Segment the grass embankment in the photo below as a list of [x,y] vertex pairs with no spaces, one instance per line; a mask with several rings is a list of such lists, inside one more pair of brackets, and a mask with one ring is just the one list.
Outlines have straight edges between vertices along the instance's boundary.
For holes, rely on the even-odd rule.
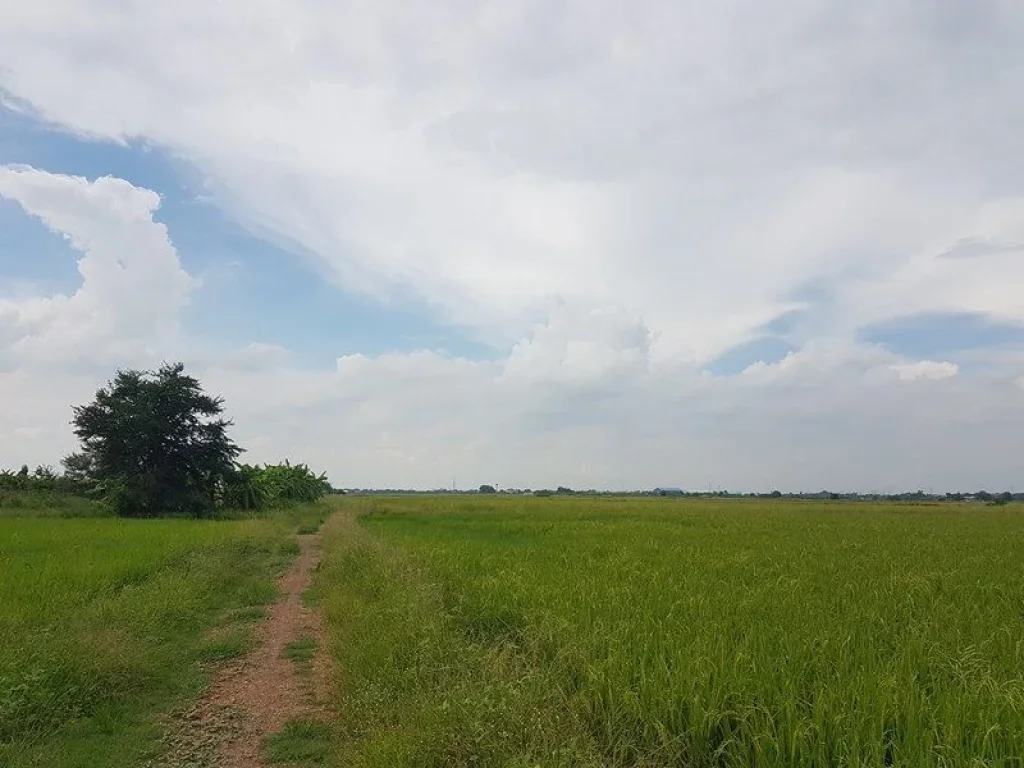
[[202,662],[218,661],[243,653],[249,640],[249,628],[276,594],[275,578],[299,549],[292,535],[298,528],[322,520],[327,512],[321,504],[246,520],[198,521],[194,520],[50,519],[43,517],[0,517],[0,766],[130,766],[159,751],[160,713],[199,694],[204,681]]
[[1024,515],[1018,508],[670,500],[504,499],[352,499],[367,514],[360,524],[339,519],[327,529],[321,591],[343,682],[339,766],[851,766],[1020,765],[1024,744]]

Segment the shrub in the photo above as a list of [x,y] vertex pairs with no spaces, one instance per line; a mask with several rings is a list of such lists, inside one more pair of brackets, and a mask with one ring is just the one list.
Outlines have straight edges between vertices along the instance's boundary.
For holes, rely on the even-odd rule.
[[291,464],[286,460],[283,464],[261,466],[257,465],[240,464],[224,478],[220,494],[220,504],[227,507],[245,509],[258,509],[281,506],[290,504],[317,501],[332,490],[325,474],[316,475],[306,464]]

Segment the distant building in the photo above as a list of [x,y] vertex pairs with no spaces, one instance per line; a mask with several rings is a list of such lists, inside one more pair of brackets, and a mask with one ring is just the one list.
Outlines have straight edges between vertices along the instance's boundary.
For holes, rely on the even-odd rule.
[[668,486],[664,487],[659,487],[654,489],[654,494],[661,496],[680,496],[685,494],[685,491],[679,487],[671,487]]

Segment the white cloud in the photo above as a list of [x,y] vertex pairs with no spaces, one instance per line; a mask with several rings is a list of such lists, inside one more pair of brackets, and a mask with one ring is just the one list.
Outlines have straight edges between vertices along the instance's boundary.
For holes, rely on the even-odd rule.
[[90,180],[21,167],[0,166],[0,197],[11,199],[64,238],[79,254],[80,287],[70,295],[35,296],[22,293],[0,298],[0,398],[6,405],[0,413],[0,464],[17,466],[26,461],[54,464],[74,446],[69,425],[72,404],[84,403],[117,366],[146,365],[180,353],[177,317],[193,282],[183,270],[164,226],[152,220],[160,199],[157,194],[112,177]]
[[382,295],[413,288],[446,317],[510,345],[560,296],[641,315],[658,336],[656,355],[702,361],[747,338],[775,315],[801,305],[807,286],[827,286],[830,299],[820,321],[840,334],[904,311],[988,311],[1024,320],[1024,307],[1008,288],[1022,279],[1019,258],[993,259],[984,270],[933,258],[951,244],[989,228],[1012,228],[1017,215],[993,216],[1022,192],[1016,126],[1022,123],[1024,11],[1004,0],[934,4],[788,0],[769,9],[758,1],[546,4],[540,0],[499,0],[484,4],[449,0],[416,10],[403,3],[245,2],[84,6],[67,0],[33,6],[9,3],[0,37],[0,84],[52,121],[95,137],[146,137],[190,159],[208,175],[214,197],[241,220],[316,254],[346,286]]
[[[704,488],[708,482],[735,490],[768,487],[896,490],[911,487],[956,488],[1009,487],[1017,473],[1020,438],[1016,426],[1024,411],[1017,386],[1010,379],[902,378],[894,371],[900,359],[883,351],[850,352],[841,360],[834,353],[803,353],[802,365],[780,364],[773,377],[751,382],[746,375],[714,379],[695,370],[652,369],[636,375],[626,387],[595,387],[593,380],[520,382],[507,374],[512,361],[478,363],[430,354],[343,357],[336,372],[301,374],[277,366],[252,374],[210,369],[204,378],[225,395],[237,420],[239,436],[258,460],[298,455],[329,469],[336,482],[357,485],[444,487],[454,478],[463,487],[489,482],[505,486],[634,487],[673,483]],[[266,392],[277,392],[272,406]]]
[[173,342],[177,327],[177,312],[185,303],[192,281],[181,267],[165,227],[151,218],[159,203],[159,196],[151,190],[138,188],[123,180],[105,176],[90,182],[84,178],[53,174],[31,168],[0,166],[0,197],[12,199],[54,231],[64,236],[72,247],[82,254],[77,267],[83,282],[75,294],[38,297],[0,298],[0,338],[4,342],[2,352],[17,361],[30,360],[65,362],[71,359],[109,365],[127,362]]
[[[951,362],[910,360],[853,341],[859,327],[907,313],[969,311],[1024,321],[1019,127],[1024,121],[1024,6],[1009,0],[818,2],[576,2],[443,0],[418,9],[400,2],[93,3],[0,1],[0,90],[61,128],[102,140],[146,139],[191,162],[207,178],[209,197],[251,229],[313,256],[342,286],[383,297],[415,292],[447,318],[510,352],[498,362],[472,362],[433,354],[342,357],[334,372],[299,371],[285,350],[258,344],[212,363],[177,333],[176,318],[191,286],[162,227],[151,220],[159,197],[117,179],[84,180],[13,168],[0,174],[0,189],[82,250],[82,288],[72,296],[8,298],[0,307],[1,388],[24,408],[0,422],[1,459],[20,461],[62,438],[54,413],[99,383],[93,370],[39,383],[46,365],[191,356],[212,387],[224,393],[255,458],[297,455],[331,469],[339,481],[442,486],[453,474],[506,484],[724,483],[748,486],[1010,485],[1020,453],[1019,361],[1006,355],[992,374],[968,375]],[[702,375],[698,367],[791,310],[807,310],[799,350],[775,365],[755,364],[738,377]],[[975,257],[949,258],[963,244],[975,244]]]
[[604,308],[587,311],[562,304],[555,307],[547,322],[536,326],[531,336],[520,340],[513,347],[504,369],[504,374],[508,379],[530,382],[560,382],[569,384],[611,386],[623,383],[645,373],[650,361],[651,333],[642,322],[615,308]]
[[902,380],[912,380],[921,378],[934,380],[947,378],[957,375],[959,371],[959,366],[949,362],[938,362],[926,360],[916,361],[917,362],[893,365],[892,368]]
[[[462,488],[489,481],[504,486],[638,487],[674,482],[689,487],[722,486],[736,490],[769,487],[897,490],[913,485],[941,489],[1009,486],[1017,472],[1020,438],[1017,425],[1024,412],[1017,384],[1008,379],[901,377],[895,371],[916,366],[880,349],[840,344],[811,346],[772,366],[760,366],[734,377],[712,377],[692,367],[644,363],[644,325],[621,316],[592,325],[585,313],[537,327],[506,360],[477,362],[427,353],[340,357],[333,371],[305,371],[295,368],[285,350],[259,343],[218,359],[195,355],[189,366],[211,391],[225,396],[237,437],[253,462],[297,457],[329,472],[334,481],[344,485],[442,487],[455,480]],[[37,362],[25,362],[20,370],[0,374],[0,398],[20,405],[0,418],[0,464],[50,462],[72,447],[67,421],[71,404],[84,402],[110,372],[52,374]],[[566,353],[579,332],[581,348],[596,355],[578,358]],[[538,351],[529,366],[517,350]],[[926,371],[942,364],[918,365]]]

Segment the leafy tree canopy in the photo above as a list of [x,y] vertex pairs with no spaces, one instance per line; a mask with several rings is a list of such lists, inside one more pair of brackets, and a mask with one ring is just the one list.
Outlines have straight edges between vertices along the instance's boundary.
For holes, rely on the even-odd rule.
[[80,479],[95,481],[120,515],[144,517],[170,514],[205,515],[212,511],[219,486],[234,470],[234,460],[242,451],[226,434],[231,422],[222,418],[223,399],[206,394],[196,379],[186,374],[182,363],[165,364],[155,371],[121,370],[107,386],[98,390],[92,403],[74,408],[73,430],[82,443],[82,451],[64,459],[65,469]]

